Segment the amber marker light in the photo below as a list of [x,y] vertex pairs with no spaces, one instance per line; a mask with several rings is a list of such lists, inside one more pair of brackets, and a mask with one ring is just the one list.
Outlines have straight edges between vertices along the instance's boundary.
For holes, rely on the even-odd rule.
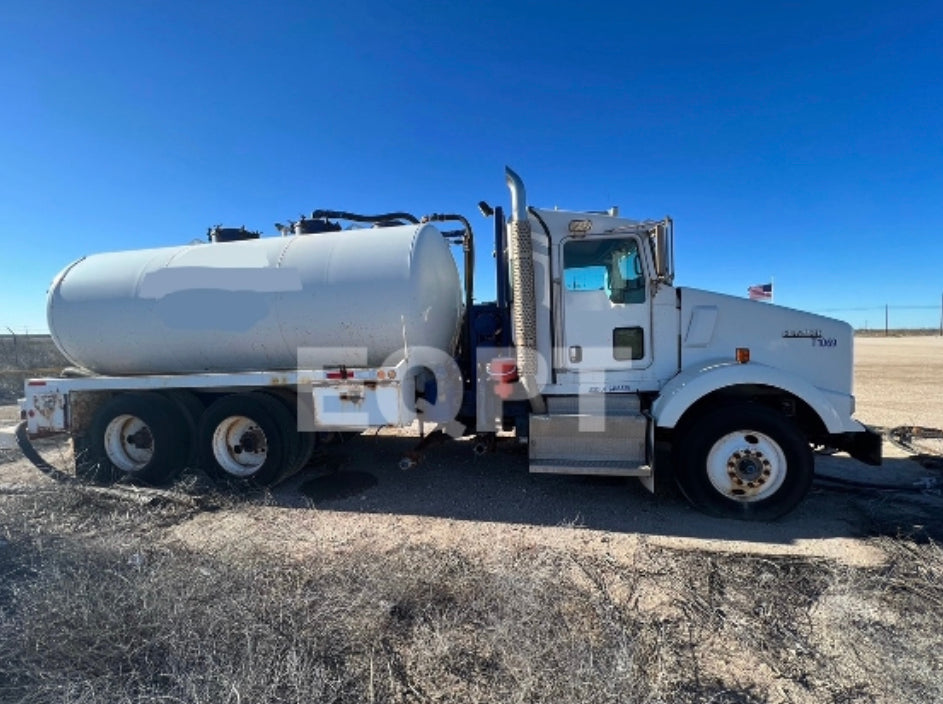
[[736,348],[735,358],[738,363],[743,364],[750,362],[750,348]]

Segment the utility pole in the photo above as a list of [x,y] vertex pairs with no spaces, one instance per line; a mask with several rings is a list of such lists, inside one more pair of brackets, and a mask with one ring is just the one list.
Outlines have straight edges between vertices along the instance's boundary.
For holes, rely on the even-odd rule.
[[885,304],[885,337],[889,336],[889,308],[888,304]]

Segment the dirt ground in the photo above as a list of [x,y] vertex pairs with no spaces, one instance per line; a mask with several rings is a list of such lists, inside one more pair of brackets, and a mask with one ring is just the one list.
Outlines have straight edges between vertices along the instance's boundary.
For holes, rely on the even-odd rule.
[[[581,549],[631,564],[641,543],[720,552],[816,556],[857,564],[873,564],[882,560],[880,551],[860,537],[875,533],[909,532],[940,511],[934,495],[917,496],[888,503],[886,497],[840,493],[818,486],[798,509],[779,522],[758,525],[711,518],[694,511],[679,497],[655,498],[634,481],[526,474],[526,452],[510,441],[495,454],[475,457],[468,441],[431,449],[417,469],[402,473],[395,465],[414,440],[369,433],[326,451],[321,461],[324,468],[342,467],[339,473],[303,474],[274,494],[279,506],[313,506],[317,511],[290,512],[274,507],[263,510],[268,527],[264,539],[268,548],[295,554],[327,545],[388,544],[418,541],[452,549],[499,551],[524,543],[558,548],[578,544]],[[856,360],[857,418],[870,425],[884,427],[911,425],[943,428],[943,339],[937,338],[859,339]],[[896,446],[885,442],[885,465],[875,469],[842,455],[817,457],[818,474],[905,486],[938,480],[938,473],[921,467]],[[207,516],[178,530],[180,540],[211,543],[227,532],[217,516]],[[241,516],[232,516],[230,529],[238,533]]]
[[856,338],[855,359],[855,392],[859,419],[871,425],[892,426],[909,425],[943,428],[943,337]]
[[[886,543],[875,536],[943,540],[943,501],[940,497],[939,470],[923,468],[904,451],[885,441],[885,466],[873,469],[843,455],[821,455],[816,458],[817,475],[899,487],[905,491],[860,490],[819,481],[799,508],[778,522],[761,524],[714,519],[697,513],[677,496],[652,496],[633,480],[528,475],[525,450],[508,438],[491,454],[477,456],[468,440],[431,448],[416,468],[402,472],[396,464],[416,440],[383,430],[367,433],[321,449],[310,467],[260,500],[194,515],[159,532],[157,539],[163,544],[235,559],[261,552],[279,560],[300,563],[364,551],[387,555],[418,547],[459,555],[485,565],[512,561],[523,551],[549,551],[598,560],[616,570],[651,572],[651,583],[635,589],[635,609],[672,611],[658,574],[665,555],[790,558],[859,569],[880,570],[887,560]],[[943,428],[943,338],[858,338],[855,369],[857,418],[869,425],[887,428],[903,425]],[[0,491],[49,482],[24,460],[6,452],[0,459]],[[777,684],[774,674],[753,672],[751,682],[765,694],[763,701],[820,701],[790,684]],[[832,593],[815,607],[814,617],[825,631],[863,605],[849,602],[848,594]],[[51,462],[66,468],[70,452],[61,442],[45,441],[40,448]],[[842,659],[842,635],[837,632],[821,648]],[[15,419],[14,407],[0,408],[0,426]],[[900,701],[880,696],[833,701]],[[722,673],[724,657],[719,651],[712,666]]]
[[[796,511],[774,524],[747,524],[702,516],[677,497],[653,497],[634,480],[531,475],[526,472],[526,451],[509,438],[500,443],[497,453],[475,456],[471,441],[453,442],[430,449],[415,470],[399,471],[398,460],[413,447],[416,439],[387,430],[366,433],[323,448],[309,468],[272,492],[268,506],[253,508],[251,522],[265,522],[266,531],[245,531],[246,512],[205,515],[177,528],[172,538],[207,548],[230,547],[237,533],[243,546],[260,540],[267,550],[297,555],[330,546],[389,545],[418,541],[452,549],[494,551],[524,543],[559,547],[574,545],[629,562],[642,542],[683,549],[815,556],[859,564],[874,564],[882,559],[880,552],[860,538],[869,534],[931,529],[937,511],[933,492],[900,498],[840,491],[819,484]],[[943,337],[903,337],[856,339],[855,380],[858,420],[883,428],[908,425],[943,428]],[[908,459],[908,453],[885,441],[885,465],[874,469],[843,455],[816,457],[816,474],[905,487],[936,482],[939,474]],[[0,464],[0,484],[46,481],[24,459]],[[69,467],[69,451],[62,443],[48,441],[44,450],[56,465]],[[15,419],[15,406],[0,407],[0,426]]]

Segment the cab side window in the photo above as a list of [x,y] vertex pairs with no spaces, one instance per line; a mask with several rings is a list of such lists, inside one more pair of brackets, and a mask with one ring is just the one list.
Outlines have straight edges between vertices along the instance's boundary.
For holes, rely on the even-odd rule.
[[633,238],[619,239],[577,240],[566,242],[564,246],[564,285],[568,291],[604,291],[611,302],[619,304],[633,304],[644,303],[646,299],[645,280],[643,276],[637,241]]

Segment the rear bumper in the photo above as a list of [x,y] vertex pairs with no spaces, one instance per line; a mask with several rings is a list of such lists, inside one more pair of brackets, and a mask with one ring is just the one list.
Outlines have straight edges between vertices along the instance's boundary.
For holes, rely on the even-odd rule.
[[870,465],[878,466],[882,465],[882,448],[883,438],[881,434],[869,428],[862,426],[862,430],[831,435],[829,444],[833,447],[846,452],[854,458]]

